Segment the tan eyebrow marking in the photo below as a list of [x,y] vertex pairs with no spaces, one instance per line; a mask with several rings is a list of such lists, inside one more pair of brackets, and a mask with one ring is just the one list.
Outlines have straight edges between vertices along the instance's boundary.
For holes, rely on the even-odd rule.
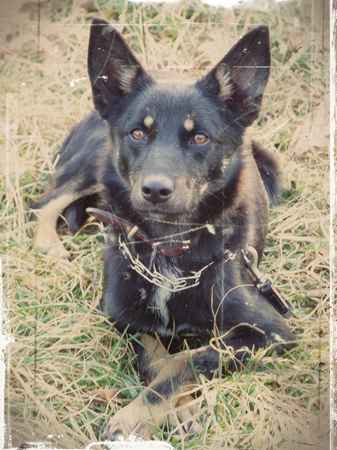
[[189,115],[185,120],[183,125],[184,125],[185,130],[189,132],[193,130],[195,123],[194,125],[194,121]]
[[154,123],[154,118],[152,116],[148,115],[144,118],[144,123],[145,127],[150,128]]

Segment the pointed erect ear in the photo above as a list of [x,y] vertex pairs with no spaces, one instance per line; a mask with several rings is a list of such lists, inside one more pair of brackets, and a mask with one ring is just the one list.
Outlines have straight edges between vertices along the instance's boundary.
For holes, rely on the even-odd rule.
[[146,73],[121,36],[109,23],[101,19],[94,18],[92,22],[89,42],[88,59],[88,71],[92,88],[93,96],[95,107],[99,112],[103,118],[107,118],[115,103],[122,97],[127,95],[136,89],[140,89],[153,81]]
[[197,83],[197,87],[207,94],[221,97],[223,101],[226,101],[238,116],[238,121],[244,126],[249,126],[258,116],[261,104],[263,93],[268,80],[270,69],[270,54],[269,31],[267,26],[261,26],[254,29],[242,37],[237,43],[215,67],[201,80]]

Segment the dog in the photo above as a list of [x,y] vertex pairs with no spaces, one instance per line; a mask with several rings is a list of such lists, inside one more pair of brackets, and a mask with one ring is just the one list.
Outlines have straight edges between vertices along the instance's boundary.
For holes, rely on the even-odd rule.
[[52,187],[35,205],[39,217],[34,245],[52,255],[66,255],[57,233],[58,219],[62,214],[72,232],[79,230],[91,213],[109,226],[110,232],[104,259],[104,287],[100,308],[120,331],[140,334],[137,349],[140,373],[147,386],[139,396],[110,419],[105,430],[105,438],[114,439],[134,433],[149,438],[154,425],[161,425],[167,418],[169,410],[186,401],[184,393],[200,374],[210,377],[224,369],[220,349],[230,350],[225,371],[237,370],[244,363],[252,350],[270,346],[280,352],[291,347],[294,337],[284,316],[289,312],[288,306],[268,283],[262,281],[256,268],[262,256],[266,234],[269,204],[276,200],[279,190],[279,167],[273,156],[250,138],[248,128],[258,117],[270,70],[269,29],[261,25],[242,37],[215,67],[199,80],[188,85],[170,85],[157,83],[143,68],[119,33],[106,20],[92,19],[88,55],[88,69],[95,110],[72,129],[59,154]]

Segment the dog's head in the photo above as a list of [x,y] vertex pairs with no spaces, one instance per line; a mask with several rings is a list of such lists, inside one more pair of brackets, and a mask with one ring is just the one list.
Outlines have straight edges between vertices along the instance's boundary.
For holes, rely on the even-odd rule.
[[191,217],[201,204],[230,185],[240,166],[240,159],[237,155],[244,131],[258,116],[264,90],[269,76],[270,64],[269,31],[267,27],[261,26],[246,34],[207,75],[195,83],[186,87],[159,85],[146,72],[130,50],[119,33],[103,20],[93,19],[89,44],[88,67],[95,107],[108,123],[111,131],[112,145],[111,157],[115,167],[127,186],[133,208],[145,216]]

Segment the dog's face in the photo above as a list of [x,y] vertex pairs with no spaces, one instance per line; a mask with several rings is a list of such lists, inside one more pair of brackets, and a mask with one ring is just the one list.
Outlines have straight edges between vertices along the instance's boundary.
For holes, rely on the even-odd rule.
[[224,178],[223,168],[230,158],[238,144],[241,133],[239,127],[228,125],[227,133],[224,132],[222,116],[214,106],[213,102],[208,99],[194,86],[178,89],[153,84],[148,86],[128,104],[124,112],[116,121],[117,126],[112,131],[113,145],[119,172],[130,188],[130,196],[133,207],[143,215],[161,215],[182,217],[193,211],[209,189],[208,183],[214,183]]
[[133,208],[144,216],[157,217],[191,217],[201,203],[207,201],[213,195],[229,186],[240,166],[237,150],[241,143],[244,130],[257,118],[263,93],[269,75],[270,57],[268,31],[266,27],[257,28],[243,37],[209,74],[190,86],[163,86],[156,83],[145,71],[133,55],[119,34],[106,22],[95,19],[92,26],[89,47],[88,65],[95,107],[110,126],[112,142],[111,159],[127,187]]

